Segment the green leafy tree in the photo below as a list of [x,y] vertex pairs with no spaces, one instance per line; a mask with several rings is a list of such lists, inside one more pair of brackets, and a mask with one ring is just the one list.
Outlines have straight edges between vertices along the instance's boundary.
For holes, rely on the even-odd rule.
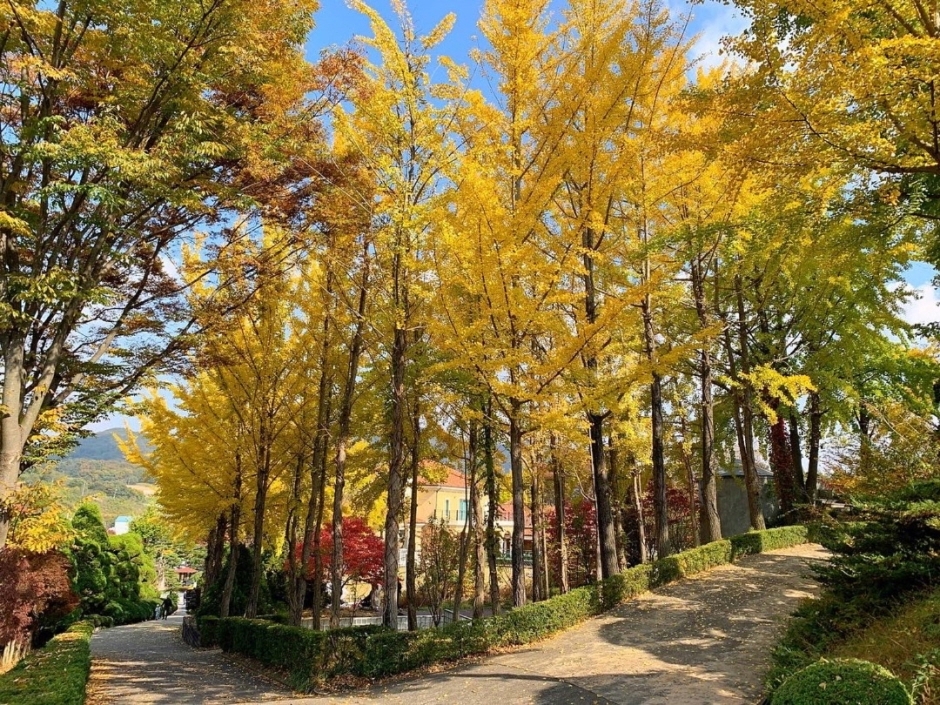
[[[222,248],[229,233],[213,224],[231,221],[251,207],[243,185],[269,182],[276,176],[281,150],[271,147],[270,127],[294,108],[305,92],[309,72],[300,49],[311,24],[315,0],[136,2],[13,0],[0,8],[0,203],[0,350],[3,372],[0,393],[0,501],[11,492],[29,454],[26,443],[41,441],[44,429],[58,422],[73,430],[104,411],[154,369],[172,361],[195,324],[183,296],[188,287],[165,262],[195,228],[210,233]],[[0,507],[0,548],[6,541],[10,517]]]

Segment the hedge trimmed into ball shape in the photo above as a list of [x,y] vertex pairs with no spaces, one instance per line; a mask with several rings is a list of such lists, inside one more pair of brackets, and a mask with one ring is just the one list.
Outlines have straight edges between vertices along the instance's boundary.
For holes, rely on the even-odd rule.
[[772,696],[771,705],[875,705],[913,705],[912,697],[902,682],[888,670],[874,663],[855,659],[840,659],[832,660],[822,659],[791,675]]

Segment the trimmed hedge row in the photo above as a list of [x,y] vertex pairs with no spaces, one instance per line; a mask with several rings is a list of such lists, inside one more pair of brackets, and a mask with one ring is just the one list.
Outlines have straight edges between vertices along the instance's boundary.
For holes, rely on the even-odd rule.
[[56,636],[43,648],[33,652],[8,672],[0,676],[0,702],[21,705],[82,705],[85,701],[85,690],[91,667],[91,659],[89,642],[94,629],[93,625],[87,621],[74,624],[66,631]]
[[319,631],[282,625],[259,619],[233,618],[203,618],[200,629],[200,644],[207,630],[225,651],[231,651],[251,657],[266,665],[287,669],[292,687],[305,690],[320,678],[356,672],[363,657],[368,639],[385,630],[380,626],[366,626],[326,631]]
[[808,542],[808,529],[802,525],[755,532],[718,541],[647,564],[634,567],[594,585],[584,587],[477,622],[457,622],[439,628],[413,632],[388,631],[378,627],[363,627],[322,632],[276,624],[263,620],[202,618],[199,623],[201,645],[219,644],[225,651],[234,651],[257,659],[265,664],[288,669],[294,688],[308,689],[319,679],[344,673],[374,678],[400,673],[436,663],[484,653],[498,647],[527,644],[547,637],[625,602],[646,591],[733,561],[740,557]]

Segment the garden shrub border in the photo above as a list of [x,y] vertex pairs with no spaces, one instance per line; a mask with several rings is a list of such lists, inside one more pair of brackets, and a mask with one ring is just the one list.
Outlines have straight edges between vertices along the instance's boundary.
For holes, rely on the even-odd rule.
[[69,629],[53,638],[46,646],[31,653],[11,670],[0,676],[0,702],[21,705],[82,705],[85,701],[85,691],[91,667],[90,638],[95,628],[89,621],[74,623]]
[[647,564],[636,566],[605,580],[477,622],[462,621],[433,629],[414,632],[389,631],[379,627],[359,627],[321,632],[278,624],[260,619],[201,617],[198,622],[201,646],[215,646],[256,659],[266,665],[287,669],[292,687],[307,691],[324,678],[340,675],[352,675],[374,678],[397,674],[438,663],[486,653],[496,648],[526,644],[543,639],[621,604],[649,590],[735,561],[744,556],[803,544],[811,540],[812,532],[807,526],[786,526],[737,536],[717,541]]

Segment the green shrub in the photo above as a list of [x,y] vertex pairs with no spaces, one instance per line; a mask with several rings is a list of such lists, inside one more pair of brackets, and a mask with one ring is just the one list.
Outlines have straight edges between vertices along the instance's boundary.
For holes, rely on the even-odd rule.
[[940,495],[940,482],[915,484],[879,503],[860,507],[850,522],[825,521],[814,527],[812,534],[833,554],[828,562],[812,568],[823,588],[820,599],[800,607],[772,654],[772,665],[766,683],[773,690],[796,671],[827,655],[835,645],[879,618],[892,612],[900,603],[914,599],[923,591],[940,585],[940,506],[934,499]]
[[328,631],[320,631],[277,624],[259,619],[232,618],[215,619],[203,616],[200,620],[200,638],[202,644],[203,630],[215,631],[215,639],[223,650],[238,653],[255,659],[266,665],[283,668],[289,672],[292,686],[300,690],[306,689],[322,678],[354,671],[358,662],[362,660],[367,638],[383,628],[375,626],[358,627]]
[[0,703],[15,703],[19,705],[84,705],[85,691],[91,664],[89,641],[93,632],[93,626],[88,622],[79,622],[55,637],[43,648],[32,653],[6,674],[0,675]]
[[751,555],[784,548],[805,543],[809,540],[809,531],[806,526],[787,526],[770,529],[763,531],[754,531],[729,538],[731,545],[731,560],[736,560],[739,556]]
[[208,615],[197,618],[197,625],[199,633],[199,645],[202,647],[214,647],[219,645],[219,640],[218,635],[220,618],[215,616]]
[[598,595],[600,602],[598,611],[608,610],[649,590],[652,586],[654,571],[653,564],[642,564],[628,569],[619,574],[601,581],[598,585]]
[[873,663],[854,659],[832,660],[822,659],[791,675],[772,696],[771,705],[856,705],[860,704],[895,705],[912,705],[913,700],[903,683],[888,670]]

